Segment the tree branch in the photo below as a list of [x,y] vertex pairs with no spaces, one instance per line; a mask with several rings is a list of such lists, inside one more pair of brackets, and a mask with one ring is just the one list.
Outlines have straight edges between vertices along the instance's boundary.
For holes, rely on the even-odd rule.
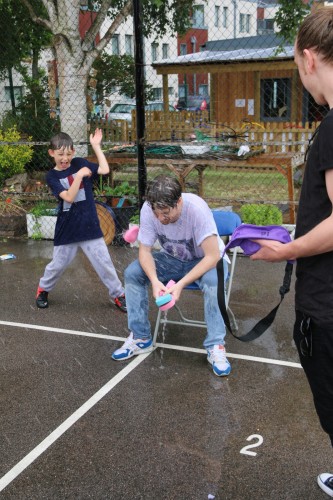
[[[22,0],[23,3],[27,8],[29,12],[31,19],[36,23],[45,27],[51,31],[52,31],[52,23],[48,20],[37,16],[29,0]],[[47,0],[43,0],[43,2],[49,14],[50,20],[51,18],[51,13],[48,6],[49,6],[50,2]]]
[[[96,57],[98,56],[105,47],[110,41],[114,33],[118,28],[131,13],[132,11],[132,0],[127,0],[124,6],[119,13],[118,13],[105,34],[96,47],[89,52]],[[111,0],[103,0],[99,11],[91,27],[88,31],[84,40],[83,48],[91,46],[97,35],[102,24],[106,17],[107,12],[110,6]]]

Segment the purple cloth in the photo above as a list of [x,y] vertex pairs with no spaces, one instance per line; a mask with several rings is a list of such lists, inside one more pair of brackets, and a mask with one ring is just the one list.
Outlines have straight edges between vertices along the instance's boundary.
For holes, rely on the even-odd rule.
[[248,224],[241,224],[233,233],[228,244],[224,247],[226,252],[229,248],[240,246],[246,255],[251,255],[255,253],[260,249],[260,245],[258,243],[251,241],[254,239],[260,239],[275,240],[283,243],[287,243],[291,241],[290,233],[284,227],[276,225],[264,226],[260,226]]

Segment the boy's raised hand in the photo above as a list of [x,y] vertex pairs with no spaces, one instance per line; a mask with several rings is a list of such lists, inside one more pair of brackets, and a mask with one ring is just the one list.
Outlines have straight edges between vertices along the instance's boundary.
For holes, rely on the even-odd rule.
[[97,127],[94,134],[90,134],[90,142],[92,146],[97,146],[101,144],[102,140],[102,130],[98,128]]
[[86,177],[91,177],[92,173],[92,171],[87,167],[82,167],[78,172],[79,176],[81,176],[81,178]]

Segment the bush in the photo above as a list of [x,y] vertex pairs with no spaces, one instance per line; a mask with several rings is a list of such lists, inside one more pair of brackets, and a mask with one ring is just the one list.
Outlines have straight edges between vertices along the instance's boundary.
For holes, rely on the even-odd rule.
[[22,99],[20,103],[17,107],[18,116],[19,118],[18,127],[21,132],[31,137],[36,142],[46,142],[47,145],[35,145],[32,161],[29,166],[29,170],[47,170],[52,168],[52,162],[48,154],[48,145],[49,141],[52,136],[60,131],[60,125],[59,118],[50,118],[49,97],[47,90],[48,86],[46,78],[42,78],[40,82],[29,80],[27,81],[28,91]]
[[[8,178],[12,177],[13,175],[23,173],[25,165],[31,160],[33,153],[33,148],[28,145],[14,145],[0,145],[0,186]],[[19,142],[21,138],[20,134],[15,126],[4,131],[0,129],[0,141],[5,142]]]
[[261,225],[281,225],[283,221],[282,214],[281,210],[277,207],[273,205],[259,204],[246,204],[241,207],[240,211],[240,215],[243,222],[248,224]]

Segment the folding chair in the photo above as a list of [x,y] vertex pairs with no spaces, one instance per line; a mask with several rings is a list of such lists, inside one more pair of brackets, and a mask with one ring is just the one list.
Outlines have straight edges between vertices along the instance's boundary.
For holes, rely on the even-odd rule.
[[[153,345],[156,345],[156,341],[160,326],[167,324],[171,324],[203,328],[206,328],[206,322],[192,319],[185,317],[177,303],[174,307],[175,308],[180,318],[179,320],[168,319],[167,315],[167,311],[162,312],[159,308],[157,316],[153,337]],[[218,233],[220,237],[229,237],[241,223],[239,215],[233,212],[216,210],[212,210]],[[237,330],[237,325],[233,314],[228,306],[230,298],[231,291],[237,255],[237,248],[233,248],[232,251],[231,264],[227,279],[226,288],[226,305],[234,330]],[[200,291],[199,287],[196,283],[192,283],[184,288],[183,292],[189,290],[196,291]]]

